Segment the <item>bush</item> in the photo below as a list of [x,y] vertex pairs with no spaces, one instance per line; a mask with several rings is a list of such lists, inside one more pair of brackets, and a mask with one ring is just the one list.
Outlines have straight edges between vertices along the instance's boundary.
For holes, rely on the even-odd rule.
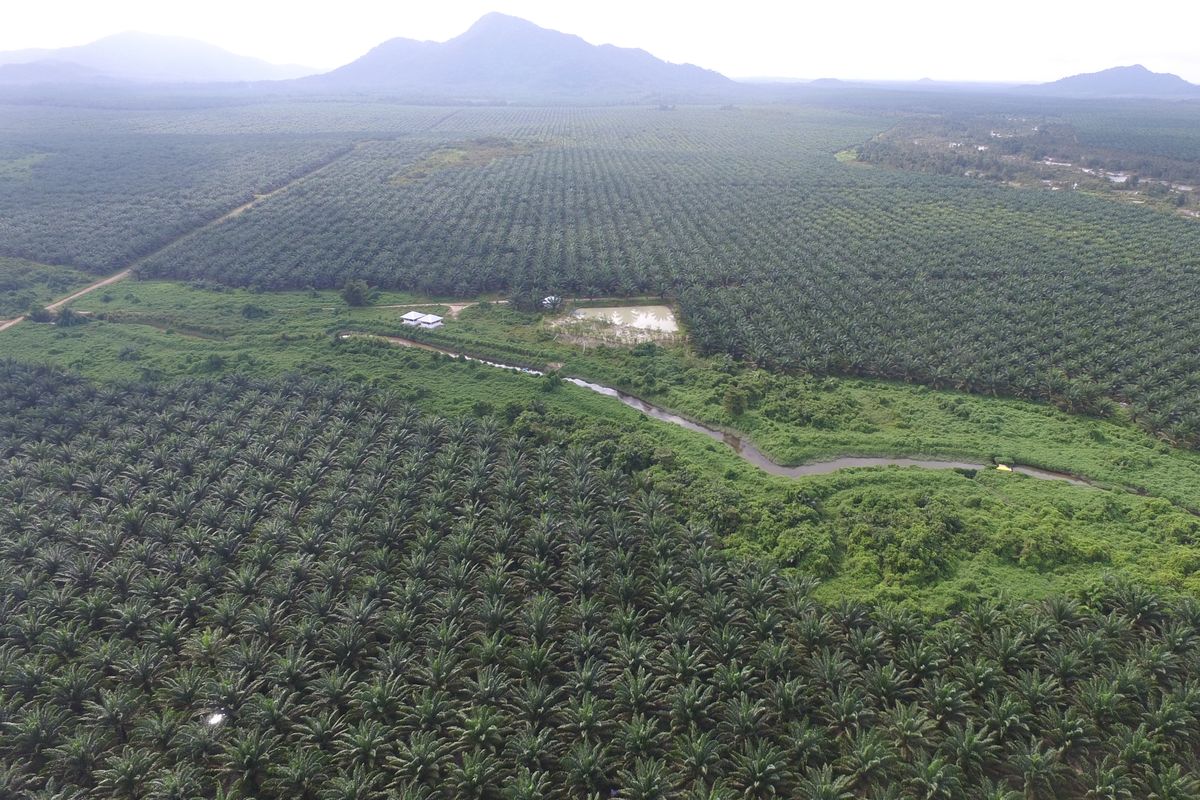
[[341,292],[341,296],[349,306],[356,307],[369,306],[372,301],[372,293],[370,288],[366,282],[362,280],[351,280],[346,282]]
[[805,523],[798,527],[786,530],[779,535],[772,554],[780,563],[793,567],[797,567],[809,574],[822,577],[833,575],[835,552],[834,542],[828,528]]
[[87,317],[71,308],[70,306],[65,306],[59,313],[56,319],[56,324],[61,327],[69,327],[84,324],[88,321]]

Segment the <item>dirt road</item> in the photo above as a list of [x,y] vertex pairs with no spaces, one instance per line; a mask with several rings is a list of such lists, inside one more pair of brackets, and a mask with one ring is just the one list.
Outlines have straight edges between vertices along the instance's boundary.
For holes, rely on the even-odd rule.
[[[127,278],[132,274],[132,268],[127,268],[111,276],[99,280],[77,291],[46,306],[47,311],[57,311],[69,303],[94,291],[118,282]],[[9,320],[0,322],[0,332],[18,324],[26,319],[25,315]]]
[[[434,306],[444,306],[448,308],[448,316],[451,318],[457,318],[464,309],[480,304],[477,302],[451,303],[435,302],[427,302],[425,303],[399,304],[392,304],[373,306],[374,308],[395,309],[407,309]],[[506,304],[510,301],[504,300],[487,301],[494,305],[501,304]]]
[[[283,185],[265,193],[256,195],[251,201],[242,204],[179,235],[147,254],[134,259],[121,271],[106,278],[101,279],[77,291],[46,306],[47,310],[52,312],[57,311],[71,302],[96,290],[130,277],[137,265],[157,255],[168,248],[211,228],[215,227],[237,216],[252,207],[287,190],[303,179],[310,177],[328,168],[361,146],[361,142],[342,150],[314,165],[308,170],[298,175]],[[12,327],[25,320],[25,315],[0,323],[0,332]]]
[[132,274],[132,269],[128,268],[107,278],[98,281],[66,297],[56,301],[45,308],[50,311],[56,311],[71,302],[96,290],[120,281],[128,277]]

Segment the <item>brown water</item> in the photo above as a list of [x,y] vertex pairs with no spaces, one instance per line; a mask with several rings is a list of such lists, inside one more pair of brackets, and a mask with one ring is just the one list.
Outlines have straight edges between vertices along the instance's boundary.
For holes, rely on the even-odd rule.
[[[964,469],[979,470],[994,469],[996,465],[952,460],[848,456],[791,466],[777,464],[746,439],[735,434],[719,430],[680,416],[616,389],[575,378],[567,378],[568,382],[606,396],[612,397],[650,417],[703,434],[730,447],[746,461],[773,475],[796,478],[805,476],[827,474],[846,468],[894,466],[933,469]],[[1087,482],[1071,475],[1020,465],[1013,465],[1013,471],[1044,480],[1060,480],[1086,487]]]
[[678,332],[678,324],[673,312],[669,307],[662,305],[645,305],[639,306],[595,307],[578,309],[573,312],[573,316],[580,319],[591,319],[609,323],[617,326],[665,332]]
[[[778,465],[746,439],[736,434],[719,430],[686,418],[614,388],[576,378],[565,378],[566,382],[614,399],[654,419],[672,424],[702,434],[731,448],[743,459],[770,474],[790,478],[827,474],[849,468],[880,467],[893,466],[932,469],[953,469],[986,470],[995,468],[995,464],[989,464],[943,459],[926,459],[848,456],[791,466]],[[544,375],[541,371],[478,359],[400,337],[344,333],[341,337],[361,336],[385,340],[398,345],[416,347],[454,357],[460,357],[490,366],[536,376]],[[1011,465],[1013,471],[1038,479],[1063,481],[1080,486],[1090,486],[1087,481],[1077,476],[1023,465]]]

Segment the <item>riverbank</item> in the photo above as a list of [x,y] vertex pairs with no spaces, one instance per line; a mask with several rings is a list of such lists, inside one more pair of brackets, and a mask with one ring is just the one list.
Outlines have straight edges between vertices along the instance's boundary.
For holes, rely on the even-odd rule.
[[[989,469],[1000,469],[1044,480],[1059,480],[1078,486],[1095,486],[1085,477],[1018,464],[986,464],[933,458],[877,457],[848,454],[831,459],[790,466],[777,463],[755,446],[747,437],[735,432],[710,427],[620,390],[573,376],[566,376],[566,382],[604,396],[611,397],[651,418],[701,434],[727,445],[741,458],[770,475],[791,478],[830,474],[845,469],[897,466],[930,469],[951,469],[973,471]],[[545,371],[523,366],[506,364],[442,348],[407,337],[388,336],[343,330],[338,335],[340,339],[369,338],[395,345],[437,353],[451,358],[468,360],[495,368],[536,376],[547,375]]]

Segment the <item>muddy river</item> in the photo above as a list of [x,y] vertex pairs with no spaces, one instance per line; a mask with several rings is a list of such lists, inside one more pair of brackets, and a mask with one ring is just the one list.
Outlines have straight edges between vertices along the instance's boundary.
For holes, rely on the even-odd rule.
[[[730,447],[743,459],[772,475],[795,478],[813,475],[828,474],[845,468],[894,466],[933,469],[960,469],[981,470],[994,469],[996,465],[946,459],[927,459],[847,456],[793,466],[780,465],[773,461],[744,437],[717,429],[684,417],[616,389],[577,378],[564,378],[568,383],[617,400],[649,417],[699,433]],[[419,348],[458,358],[463,358],[497,368],[537,376],[544,375],[542,371],[509,365],[463,355],[405,338],[366,334],[342,333],[342,338],[360,337],[381,339],[397,345]],[[1062,481],[1081,486],[1091,485],[1078,476],[1016,464],[1010,465],[1012,470],[1038,479]]]

